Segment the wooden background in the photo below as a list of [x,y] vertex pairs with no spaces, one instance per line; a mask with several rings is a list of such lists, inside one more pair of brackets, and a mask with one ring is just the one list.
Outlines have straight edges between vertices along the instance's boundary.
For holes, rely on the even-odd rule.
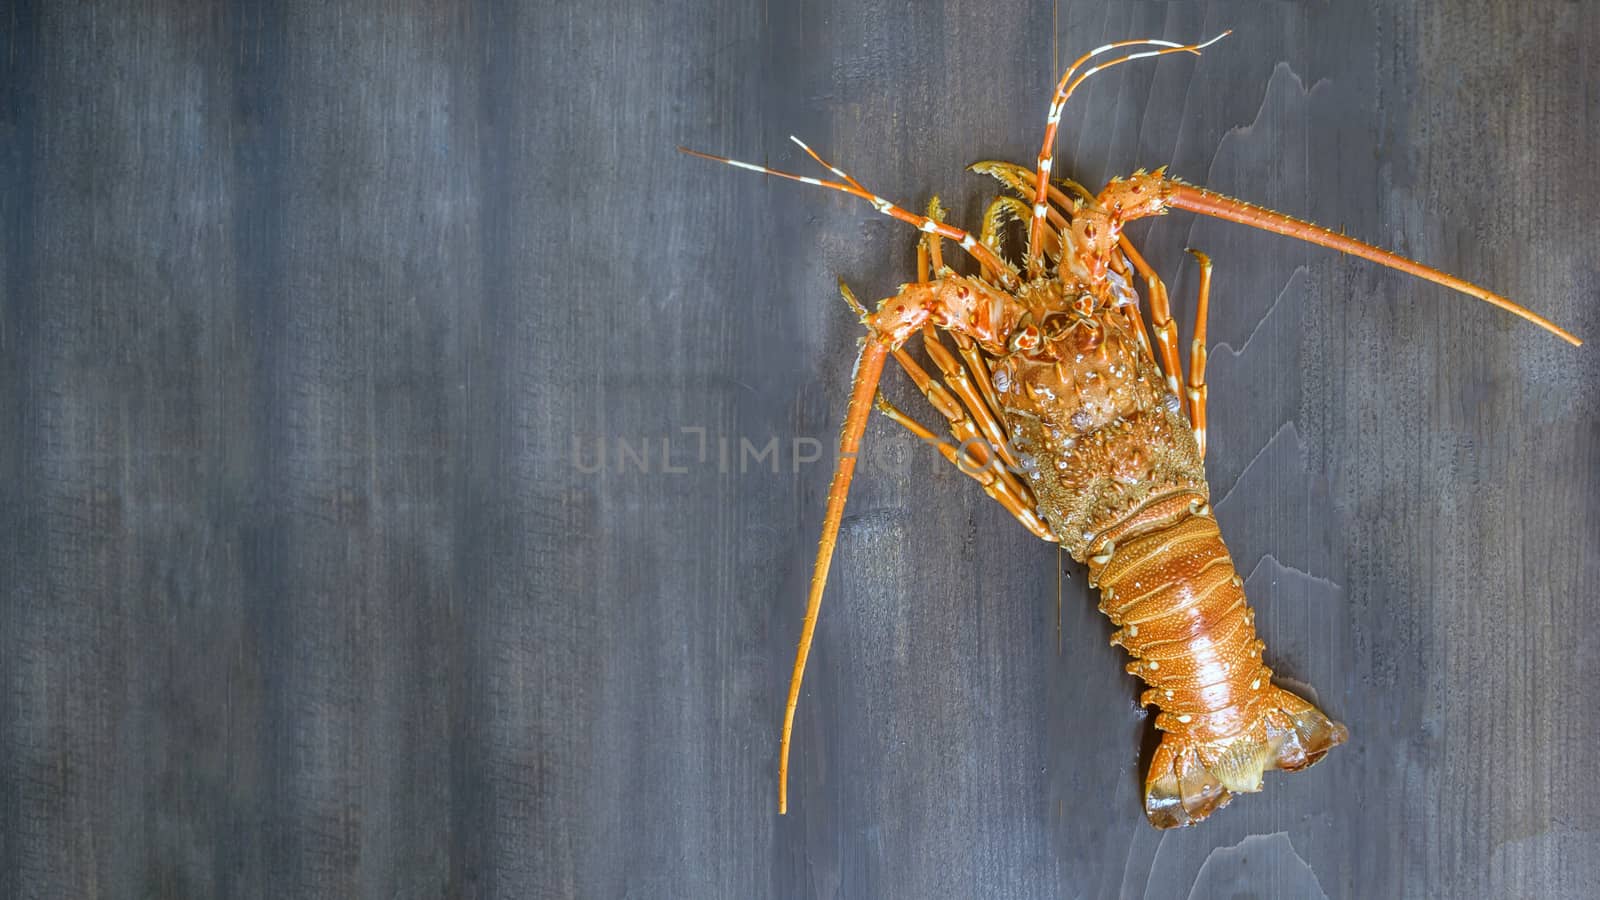
[[[937,190],[965,223],[996,188],[961,168],[979,158],[1032,159],[1055,74],[1074,54],[1115,38],[1232,36],[1200,58],[1137,63],[1098,76],[1067,109],[1058,168],[1091,184],[1145,165],[1335,226],[1486,284],[1600,341],[1600,8],[1579,2],[804,3],[193,3],[12,4],[0,12],[0,577],[0,894],[9,897],[1172,897],[1580,896],[1600,882],[1600,627],[1600,356],[1432,286],[1286,240],[1180,214],[1134,230],[1169,284],[1187,330],[1198,246],[1215,258],[1210,468],[1216,509],[1258,609],[1270,664],[1351,728],[1352,741],[1308,773],[1279,775],[1199,828],[1161,834],[1146,825],[1137,799],[1151,731],[1078,567],[1027,535],[961,475],[880,419],[851,506],[799,716],[791,816],[774,815],[777,727],[825,492],[834,441],[858,331],[832,287],[837,276],[876,298],[911,276],[911,233],[855,202],[678,156],[677,143],[807,170],[786,135],[801,134],[881,194],[918,206]],[[928,416],[899,376],[889,393]]]

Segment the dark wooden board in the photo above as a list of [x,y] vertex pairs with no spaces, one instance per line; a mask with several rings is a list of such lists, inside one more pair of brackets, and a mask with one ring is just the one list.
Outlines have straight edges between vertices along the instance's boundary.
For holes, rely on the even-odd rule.
[[[1116,38],[1233,35],[1202,57],[1140,62],[1096,76],[1067,109],[1057,169],[1087,182],[1166,163],[1185,178],[1351,232],[1476,280],[1599,340],[1600,10],[1585,3],[982,3],[224,4],[13,4],[0,14],[0,896],[743,897],[1586,896],[1600,880],[1600,661],[1600,357],[1442,289],[1273,236],[1179,214],[1133,230],[1169,284],[1187,335],[1197,246],[1217,260],[1210,375],[1213,497],[1277,671],[1350,727],[1351,744],[1191,830],[1153,832],[1137,799],[1151,731],[1079,567],[1033,539],[926,447],[877,420],[846,523],[798,720],[791,815],[775,815],[776,734],[827,482],[833,444],[859,330],[835,294],[836,277],[877,298],[912,276],[911,233],[842,198],[678,156],[677,143],[807,170],[787,134],[802,135],[884,196],[921,206],[934,191],[968,224],[995,187],[961,168],[977,158],[1032,159],[1055,74],[1075,54]],[[886,390],[926,416],[899,375]]]

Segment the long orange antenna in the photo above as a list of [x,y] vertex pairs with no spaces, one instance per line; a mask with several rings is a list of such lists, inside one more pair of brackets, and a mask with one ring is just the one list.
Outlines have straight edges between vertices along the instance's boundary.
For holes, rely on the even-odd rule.
[[781,736],[779,770],[779,814],[785,814],[787,809],[787,774],[793,724],[805,669],[856,463],[861,441],[878,388],[889,347],[870,334],[865,340],[853,377],[853,386],[839,445],[839,457],[829,489],[826,511],[787,699]]
[[1457,277],[1386,250],[1266,208],[1189,185],[1169,181],[1171,193],[1166,200],[1169,206],[1285,235],[1365,259],[1424,279],[1482,300],[1535,324],[1575,346],[1581,346],[1581,339],[1547,319],[1503,297]]
[[[1203,43],[1187,45],[1156,39],[1127,40],[1100,46],[1076,60],[1061,77],[1051,103],[1043,144],[1037,160],[1033,206],[1033,217],[1030,224],[1026,265],[1029,278],[1039,275],[1042,261],[1042,243],[1047,209],[1046,200],[1055,142],[1064,105],[1078,86],[1091,76],[1111,67],[1134,60],[1182,52],[1199,55],[1200,51],[1230,34],[1230,29]],[[1076,76],[1078,69],[1094,57],[1109,51],[1134,46],[1155,47],[1159,49],[1129,54],[1093,66]]]

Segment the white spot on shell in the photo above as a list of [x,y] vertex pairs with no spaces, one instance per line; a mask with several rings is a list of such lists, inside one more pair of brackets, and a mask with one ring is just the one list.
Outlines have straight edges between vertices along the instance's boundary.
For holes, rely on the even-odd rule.
[[1159,670],[1159,665],[1158,661],[1152,660],[1148,662],[1148,668],[1151,670]]
[[1192,720],[1192,716],[1188,714],[1184,714],[1177,717],[1177,721],[1182,724],[1189,724]]

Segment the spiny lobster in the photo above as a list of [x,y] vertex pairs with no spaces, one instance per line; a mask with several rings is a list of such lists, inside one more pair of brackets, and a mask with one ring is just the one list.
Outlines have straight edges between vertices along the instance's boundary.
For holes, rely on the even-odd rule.
[[[1239,793],[1260,791],[1264,770],[1307,768],[1347,738],[1347,731],[1306,700],[1273,684],[1240,580],[1211,513],[1203,465],[1206,440],[1206,327],[1212,262],[1196,250],[1200,274],[1188,373],[1181,372],[1176,328],[1163,282],[1123,233],[1127,222],[1179,209],[1249,225],[1371,260],[1489,302],[1578,345],[1575,335],[1498,295],[1430,267],[1316,225],[1182,182],[1160,169],[1114,180],[1096,195],[1071,180],[1052,180],[1052,150],[1065,103],[1086,79],[1119,63],[1176,53],[1199,53],[1228,32],[1199,45],[1136,39],[1104,45],[1078,59],[1059,80],[1049,108],[1043,144],[1033,169],[992,160],[971,165],[1021,197],[999,196],[988,205],[978,236],[947,223],[936,199],[922,216],[881,198],[797,139],[795,143],[838,180],[824,180],[679,148],[693,155],[859,197],[881,213],[919,228],[918,278],[868,312],[841,283],[841,290],[869,332],[857,363],[787,701],[780,747],[779,811],[786,812],[788,755],[800,687],[864,429],[873,407],[938,448],[1035,535],[1064,546],[1102,593],[1099,607],[1118,629],[1112,639],[1133,657],[1126,670],[1148,684],[1140,703],[1159,707],[1154,726],[1163,733],[1146,776],[1144,811],[1158,829],[1198,823]],[[879,376],[892,355],[944,420],[959,445],[954,448],[878,394]],[[978,266],[977,274],[960,275],[943,261],[941,240],[953,240]],[[1006,225],[1027,222],[1025,254],[1016,264],[1002,255]],[[931,376],[903,347],[918,333],[942,379]],[[1144,281],[1148,326],[1133,281]],[[1092,59],[1126,48],[1142,48],[1091,65]],[[952,337],[955,353],[938,336],[940,329]]]

